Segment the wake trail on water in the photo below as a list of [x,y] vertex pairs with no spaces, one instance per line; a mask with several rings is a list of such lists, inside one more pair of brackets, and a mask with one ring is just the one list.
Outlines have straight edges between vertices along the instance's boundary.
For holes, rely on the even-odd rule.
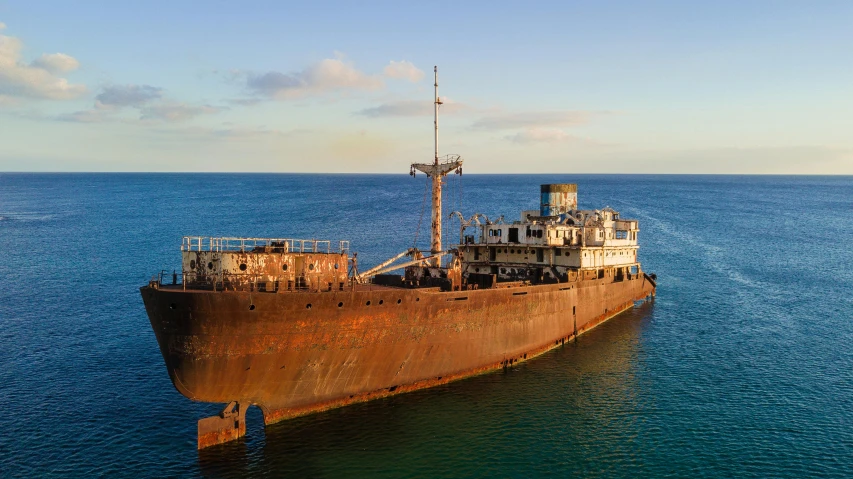
[[0,221],[9,222],[17,221],[22,222],[33,222],[48,221],[54,219],[56,215],[42,213],[22,212],[4,212],[0,214]]
[[749,276],[724,257],[724,253],[727,249],[719,245],[709,243],[699,239],[699,235],[652,215],[641,209],[634,206],[629,203],[625,203],[626,209],[630,214],[650,223],[658,230],[684,244],[691,245],[691,249],[699,253],[697,257],[702,265],[726,278],[732,282],[739,284],[760,292],[767,293],[776,297],[781,297],[784,293],[777,285],[749,277]]

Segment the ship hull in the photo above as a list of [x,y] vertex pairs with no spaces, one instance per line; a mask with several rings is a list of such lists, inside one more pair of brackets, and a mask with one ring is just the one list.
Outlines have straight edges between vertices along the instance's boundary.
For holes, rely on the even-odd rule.
[[313,293],[268,293],[195,291],[164,287],[142,287],[142,297],[173,384],[185,396],[195,401],[259,405],[267,424],[313,412],[431,386],[497,369],[532,357],[557,346],[654,294],[655,282],[641,273],[620,281],[598,279],[556,284],[448,292],[433,290],[384,287],[356,288],[348,291]]

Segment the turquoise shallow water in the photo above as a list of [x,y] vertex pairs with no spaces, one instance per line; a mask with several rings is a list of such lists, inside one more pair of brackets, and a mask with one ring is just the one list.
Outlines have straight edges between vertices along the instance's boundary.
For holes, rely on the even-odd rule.
[[157,270],[177,267],[182,234],[312,237],[349,240],[366,266],[411,246],[423,203],[423,177],[363,175],[0,174],[0,399],[5,415],[0,442],[0,477],[194,477],[554,477],[852,477],[853,468],[853,177],[790,177],[563,175],[479,176],[452,178],[445,201],[448,209],[461,203],[466,216],[476,211],[512,218],[537,204],[539,183],[578,182],[581,208],[610,206],[640,220],[641,262],[660,279],[657,300],[612,319],[573,343],[513,368],[435,388],[292,420],[264,429],[259,411],[250,410],[248,439],[198,453],[195,449],[195,421],[218,411],[217,405],[191,403],[172,388],[137,291]]

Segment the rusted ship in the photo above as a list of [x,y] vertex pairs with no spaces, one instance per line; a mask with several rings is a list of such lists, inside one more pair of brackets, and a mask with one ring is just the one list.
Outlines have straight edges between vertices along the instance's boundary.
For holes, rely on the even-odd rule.
[[177,390],[191,400],[227,404],[221,413],[198,422],[198,448],[233,440],[245,434],[245,409],[253,404],[262,410],[265,424],[313,412],[441,384],[525,361],[571,339],[655,294],[655,276],[644,273],[637,258],[639,222],[622,218],[614,209],[578,210],[576,184],[541,185],[539,209],[522,211],[518,221],[491,220],[480,213],[466,219],[457,211],[461,226],[460,243],[442,250],[442,181],[449,172],[461,173],[462,160],[457,154],[438,158],[438,82],[435,76],[435,155],[432,162],[411,165],[411,173],[424,172],[432,181],[431,251],[426,255],[413,248],[361,273],[347,242],[274,238],[218,238],[193,236],[183,237],[181,274],[155,278],[140,291],[170,377]]

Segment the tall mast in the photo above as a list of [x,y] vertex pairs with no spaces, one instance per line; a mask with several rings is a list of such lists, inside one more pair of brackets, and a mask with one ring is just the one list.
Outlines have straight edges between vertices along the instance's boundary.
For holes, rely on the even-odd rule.
[[434,131],[434,164],[438,166],[438,108],[442,103],[438,95],[437,67],[438,66],[434,66]]
[[[438,154],[438,110],[442,102],[438,96],[437,66],[434,66],[434,162],[430,164],[411,164],[412,176],[416,170],[423,172],[432,179],[432,207],[431,238],[431,254],[442,252],[442,178],[455,169],[461,175],[462,159],[457,155],[449,155],[440,162]],[[434,258],[432,265],[441,267],[441,258]]]

